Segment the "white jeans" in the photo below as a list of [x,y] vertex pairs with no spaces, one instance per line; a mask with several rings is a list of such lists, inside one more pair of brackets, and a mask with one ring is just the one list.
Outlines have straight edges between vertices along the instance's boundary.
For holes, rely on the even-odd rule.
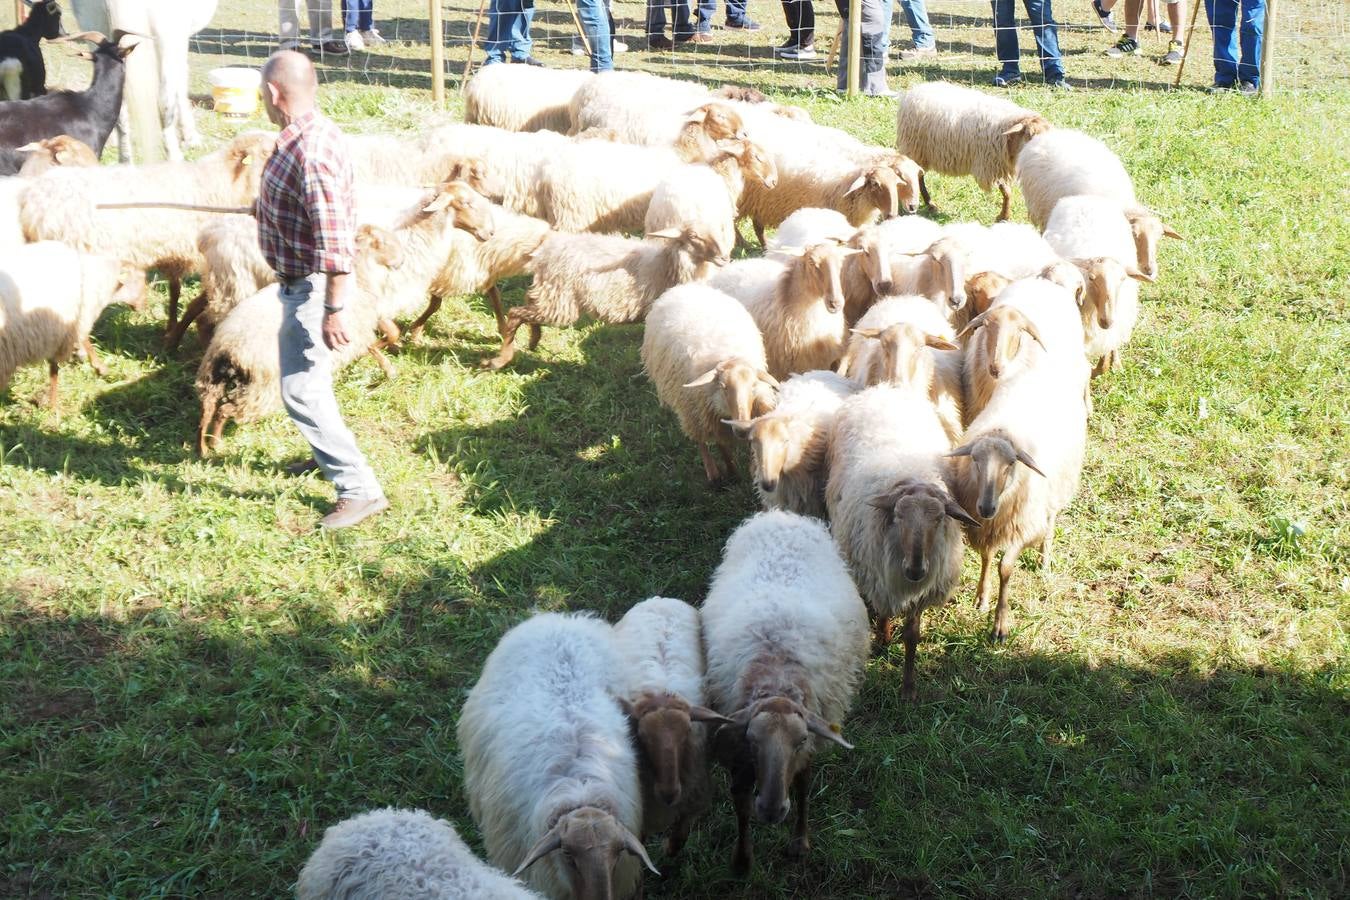
[[300,21],[300,9],[302,5],[307,7],[311,42],[318,44],[333,40],[332,17],[332,0],[279,0],[280,40],[282,44],[301,42]]

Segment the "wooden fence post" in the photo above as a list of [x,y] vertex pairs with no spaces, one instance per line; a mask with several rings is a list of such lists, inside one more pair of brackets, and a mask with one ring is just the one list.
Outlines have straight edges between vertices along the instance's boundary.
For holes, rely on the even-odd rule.
[[848,43],[848,65],[846,85],[846,96],[851,98],[857,96],[860,88],[861,54],[861,0],[849,0],[848,15],[849,19],[847,39]]
[[432,92],[434,105],[443,108],[445,101],[445,82],[444,43],[442,12],[440,0],[429,0],[429,23],[431,42]]
[[1274,26],[1278,1],[1274,0],[1267,0],[1263,29],[1261,58],[1260,63],[1260,96],[1267,99],[1270,95],[1273,89]]

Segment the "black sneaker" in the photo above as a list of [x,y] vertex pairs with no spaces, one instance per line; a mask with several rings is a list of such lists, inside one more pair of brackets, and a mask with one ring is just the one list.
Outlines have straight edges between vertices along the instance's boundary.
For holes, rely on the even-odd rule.
[[1240,82],[1238,87],[1238,91],[1241,95],[1248,96],[1257,96],[1259,93],[1259,87],[1255,82],[1245,80]]
[[1024,80],[1023,76],[1019,73],[1001,73],[994,76],[993,83],[997,88],[1010,87],[1022,84]]
[[1140,52],[1140,46],[1136,40],[1127,36],[1122,36],[1117,43],[1105,51],[1105,55],[1112,58],[1121,58],[1127,56],[1138,55]]
[[736,30],[757,31],[762,30],[762,25],[756,22],[747,19],[737,23],[728,21],[725,26],[727,29]]
[[648,46],[650,50],[671,50],[674,46],[674,42],[663,35],[652,35],[648,37]]
[[1101,25],[1109,31],[1113,33],[1117,32],[1118,28],[1113,17],[1112,12],[1103,10],[1100,0],[1092,0],[1092,5],[1099,18]]

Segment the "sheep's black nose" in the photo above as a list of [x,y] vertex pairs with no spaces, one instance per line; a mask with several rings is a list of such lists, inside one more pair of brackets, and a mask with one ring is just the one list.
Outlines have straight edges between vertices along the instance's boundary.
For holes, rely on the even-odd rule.
[[765,824],[778,824],[785,820],[790,810],[790,801],[785,798],[775,807],[771,807],[760,798],[756,798],[755,807],[756,817]]
[[996,511],[996,506],[993,504],[988,504],[984,502],[980,502],[978,506],[978,511],[981,517],[987,519],[992,518]]
[[679,802],[681,795],[681,790],[679,786],[675,786],[671,788],[660,788],[656,791],[658,799],[666,806],[673,806]]
[[777,479],[761,479],[759,483],[762,490],[766,493],[771,493],[776,490],[777,484],[778,483]]
[[912,565],[905,568],[904,573],[907,580],[917,583],[923,579],[926,574],[926,566],[918,565],[919,566]]
[[879,296],[887,296],[891,295],[894,289],[893,281],[888,280],[877,283],[875,290]]

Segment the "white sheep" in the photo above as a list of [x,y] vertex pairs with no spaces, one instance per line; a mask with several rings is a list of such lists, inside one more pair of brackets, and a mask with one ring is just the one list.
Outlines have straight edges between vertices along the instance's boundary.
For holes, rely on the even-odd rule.
[[[845,402],[836,417],[830,441],[826,502],[833,534],[864,597],[876,614],[876,639],[884,646],[890,643],[894,618],[904,618],[905,657],[902,698],[916,700],[914,664],[924,610],[947,602],[959,579],[962,547],[959,523],[972,521],[947,490],[943,458],[953,445],[931,400],[929,387],[920,377],[918,384],[882,384],[866,389]],[[931,359],[927,377],[931,383]]]
[[578,134],[594,128],[611,128],[617,140],[638,145],[672,147],[688,162],[705,161],[717,140],[745,138],[744,125],[739,110],[749,104],[725,102],[736,89],[729,88],[714,92],[692,82],[674,80],[639,72],[608,72],[586,82],[573,95],[570,109],[571,133]]
[[784,822],[794,801],[798,805],[789,854],[803,857],[810,849],[808,814],[812,756],[829,743],[852,749],[840,734],[840,724],[851,706],[868,654],[867,612],[828,531],[819,520],[782,511],[761,512],[741,524],[729,539],[702,607],[707,663],[706,689],[715,709],[731,717],[732,724],[721,727],[714,737],[715,756],[729,769],[731,793],[738,820],[738,840],[731,867],[742,874],[753,864],[749,816],[770,824]]
[[[793,166],[785,165],[786,155],[770,146],[778,172],[777,187],[771,191],[754,192],[748,197],[743,212],[750,217],[761,244],[765,246],[765,229],[776,227],[795,211],[804,207],[828,208],[841,212],[852,225],[860,226],[880,217],[898,216],[900,208],[898,189],[899,179],[894,170],[882,164],[858,164],[835,160]],[[761,144],[760,138],[751,138]]]
[[257,197],[262,170],[275,145],[275,133],[243,132],[219,150],[192,162],[170,162],[139,166],[111,166],[51,169],[38,177],[21,201],[20,218],[27,240],[62,240],[86,252],[113,256],[146,269],[155,268],[169,279],[169,324],[177,320],[182,278],[201,271],[203,264],[195,237],[212,217],[211,213],[164,209],[99,209],[102,204],[167,201],[216,207],[249,207]]
[[482,67],[464,86],[464,121],[513,131],[530,132],[545,130],[564,133],[570,130],[570,105],[576,90],[594,77],[589,71],[504,65]]
[[[1034,329],[1035,341],[1022,341],[1013,355],[1001,354],[1003,362],[986,403],[968,426],[963,445],[952,452],[951,487],[965,509],[984,520],[968,531],[969,540],[982,557],[977,599],[982,612],[989,608],[989,565],[1000,551],[998,604],[994,619],[993,640],[1005,640],[1012,626],[1007,591],[1022,549],[1040,542],[1044,570],[1050,567],[1056,517],[1077,493],[1086,437],[1086,394],[1089,376],[1075,303],[1065,289],[1043,278],[1030,278],[1009,284],[991,309],[970,324],[975,332],[1009,312]],[[983,367],[978,352],[983,343],[973,335],[967,350],[967,371]]]
[[359,814],[327,828],[320,843],[301,870],[296,885],[296,900],[483,900],[529,900],[542,896],[481,861],[460,837],[451,823],[422,811],[388,807]]
[[1102,142],[1079,131],[1067,129],[1054,129],[1031,139],[1018,157],[1017,174],[1027,205],[1029,217],[1036,226],[1045,229],[1056,203],[1067,196],[1092,195],[1113,199],[1124,209],[1134,235],[1137,267],[1151,277],[1157,278],[1156,249],[1162,236],[1181,239],[1178,233],[1137,200],[1133,184],[1119,157]]
[[669,173],[684,161],[669,148],[587,141],[560,147],[539,165],[537,186],[539,215],[561,231],[633,232],[642,230],[653,193]]
[[128,303],[140,309],[145,284],[143,275],[109,258],[86,254],[53,240],[20,246],[6,253],[0,268],[0,393],[5,390],[18,367],[46,360],[49,365],[48,406],[56,409],[60,366],[79,349],[83,349],[98,375],[106,373],[89,339],[90,331],[103,310],[113,303]]
[[671,287],[707,278],[714,266],[727,262],[716,236],[697,223],[683,228],[651,233],[642,241],[609,235],[552,233],[533,254],[527,268],[534,277],[524,305],[513,307],[506,316],[501,351],[495,356],[482,362],[483,368],[498,369],[512,361],[516,333],[523,323],[531,326],[530,349],[537,345],[542,325],[569,326],[585,315],[612,324],[642,322],[655,299]]
[[844,350],[844,301],[841,280],[843,261],[856,251],[829,242],[806,247],[787,261],[764,258],[740,260],[722,268],[710,280],[710,286],[734,297],[747,308],[763,335],[769,373],[780,380],[793,373],[832,368]]
[[749,420],[731,420],[726,423],[749,440],[752,458],[752,480],[764,510],[778,509],[824,519],[826,515],[824,496],[828,439],[835,415],[843,402],[857,390],[857,385],[838,374],[826,371],[815,371],[795,375],[782,384],[775,409]]
[[456,733],[463,756],[464,785],[472,816],[480,829],[490,863],[524,876],[530,887],[551,898],[596,897],[628,898],[641,890],[641,863],[655,871],[641,842],[642,811],[637,759],[631,743],[628,719],[614,698],[624,687],[611,627],[590,615],[545,613],[532,617],[506,633],[488,657],[463,706]]
[[795,211],[780,223],[776,231],[765,246],[766,255],[784,258],[795,254],[796,249],[814,244],[827,242],[848,243],[860,229],[850,223],[844,215],[836,210],[812,207],[806,207]]
[[[723,420],[747,420],[774,408],[778,383],[766,370],[763,339],[752,317],[736,300],[703,284],[690,284],[671,289],[656,300],[647,316],[641,354],[644,368],[655,387],[660,404],[675,411],[683,433],[697,445],[708,482],[717,483],[735,471],[732,432]],[[717,443],[725,471],[708,451],[708,443]]]
[[736,243],[736,221],[748,190],[772,190],[777,184],[776,166],[762,148],[748,141],[724,141],[719,143],[718,155],[706,164],[685,164],[671,171],[653,191],[644,220],[645,230],[649,233],[699,223],[709,232],[716,235],[718,246],[724,256],[729,256]]
[[1066,197],[1058,202],[1047,223],[1045,239],[1061,256],[1077,265],[1082,272],[1086,290],[1080,306],[1087,359],[1097,364],[1093,375],[1099,375],[1119,366],[1120,352],[1131,336],[1139,314],[1138,282],[1154,280],[1136,267],[1136,250],[1130,225],[1120,205],[1109,198],[1088,195]]
[[614,636],[625,686],[619,700],[632,721],[638,750],[643,794],[644,837],[667,832],[665,850],[668,857],[676,856],[685,843],[693,822],[706,808],[709,799],[705,723],[721,723],[729,720],[703,705],[704,656],[699,612],[695,607],[674,598],[653,597],[633,605],[614,627]]
[[16,148],[28,154],[16,176],[0,177],[0,251],[26,243],[19,215],[22,196],[35,178],[54,167],[88,167],[98,165],[98,160],[87,145],[66,135],[53,137]]
[[[901,93],[897,114],[897,150],[911,158],[926,171],[956,176],[971,175],[984,192],[996,186],[1002,195],[1002,205],[998,221],[1008,220],[1011,212],[1011,186],[1019,153],[1030,139],[1051,129],[1050,123],[1040,115],[999,97],[947,82],[927,82]],[[924,204],[932,206],[925,179],[921,176],[919,184]]]
[[[879,298],[895,294],[897,277],[909,280],[908,272],[919,264],[915,257],[923,253],[944,235],[942,227],[931,220],[917,216],[906,216],[863,226],[849,239],[848,244],[861,252],[846,261],[843,276],[846,322],[852,327]],[[928,271],[929,277],[921,287],[937,289],[936,284],[925,283],[942,274],[940,270]]]

